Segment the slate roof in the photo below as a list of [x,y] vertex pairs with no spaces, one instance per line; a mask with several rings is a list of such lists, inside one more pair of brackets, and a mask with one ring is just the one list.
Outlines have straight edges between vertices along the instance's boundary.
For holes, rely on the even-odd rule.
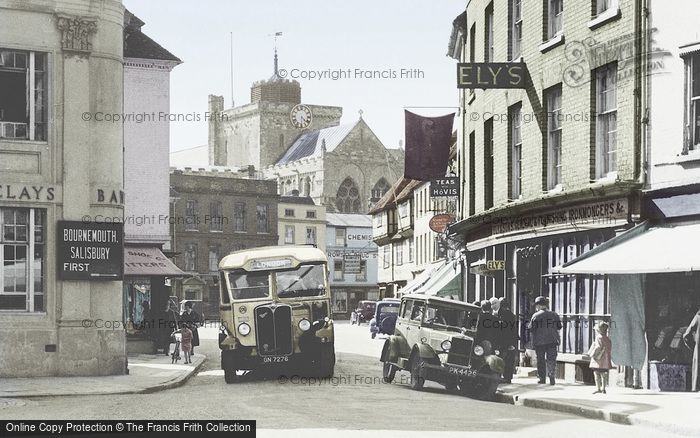
[[125,9],[124,23],[125,21],[124,34],[124,47],[123,56],[126,58],[135,58],[174,61],[178,63],[182,63],[181,59],[171,53],[141,31],[144,22],[129,11]]
[[361,228],[361,227],[370,228],[372,227],[372,220],[369,215],[355,214],[331,213],[327,213],[326,217],[327,219],[327,224],[334,226],[356,227]]
[[314,201],[311,197],[293,196],[281,196],[279,202],[281,204],[288,204],[309,205],[316,205]]
[[359,122],[359,120],[353,123],[341,125],[308,132],[301,135],[289,148],[282,157],[276,164],[284,164],[296,161],[305,157],[320,156],[324,145],[327,152],[333,151],[347,136],[350,132]]

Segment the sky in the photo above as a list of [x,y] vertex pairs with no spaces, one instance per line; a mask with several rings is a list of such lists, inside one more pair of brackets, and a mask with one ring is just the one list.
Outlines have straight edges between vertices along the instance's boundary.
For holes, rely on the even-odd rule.
[[[283,32],[277,43],[280,69],[286,69],[288,79],[297,76],[302,88],[302,104],[343,106],[342,124],[355,121],[362,109],[363,117],[386,147],[395,148],[404,137],[404,107],[444,107],[440,108],[405,108],[423,115],[441,115],[456,111],[457,97],[455,60],[446,56],[453,19],[465,9],[465,0],[356,0],[348,1],[326,0],[124,0],[124,5],[146,23],[142,31],[184,61],[171,72],[171,113],[198,114],[203,120],[209,94],[224,95],[226,109],[231,107],[231,33],[233,33],[233,55],[234,98],[236,107],[250,102],[250,86],[254,81],[269,78],[273,72],[274,33]],[[171,152],[207,144],[207,122],[171,122]],[[327,70],[327,74],[344,70],[345,77],[337,79],[300,77]]]

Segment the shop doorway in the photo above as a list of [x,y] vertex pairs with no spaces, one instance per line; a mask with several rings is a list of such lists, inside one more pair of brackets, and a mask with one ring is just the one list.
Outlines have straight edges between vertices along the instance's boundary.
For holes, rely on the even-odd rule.
[[530,341],[530,334],[526,323],[534,312],[534,302],[535,298],[541,295],[541,245],[535,245],[516,248],[516,262],[515,267],[517,294],[517,302],[518,316],[521,322],[519,325],[520,349],[531,348]]

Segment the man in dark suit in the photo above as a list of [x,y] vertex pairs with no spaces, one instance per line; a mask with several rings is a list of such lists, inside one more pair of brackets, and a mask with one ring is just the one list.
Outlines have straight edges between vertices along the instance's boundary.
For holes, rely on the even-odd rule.
[[535,306],[537,310],[533,315],[530,324],[531,339],[536,352],[537,362],[537,370],[540,384],[546,383],[546,378],[549,377],[549,384],[554,385],[555,381],[557,350],[560,341],[559,332],[563,327],[559,315],[555,312],[549,310],[549,303],[547,298],[543,296],[538,296],[535,301]]
[[497,315],[501,323],[501,345],[503,358],[505,362],[505,367],[503,373],[503,383],[511,383],[515,367],[515,360],[517,348],[518,334],[518,330],[516,317],[510,309],[510,302],[505,298],[500,298],[500,304]]
[[191,300],[185,303],[185,308],[183,312],[180,316],[180,321],[188,324],[188,325],[193,333],[191,354],[194,355],[194,347],[199,346],[199,338],[198,331],[197,327],[203,323],[203,319],[201,315],[197,312],[193,310],[192,304]]

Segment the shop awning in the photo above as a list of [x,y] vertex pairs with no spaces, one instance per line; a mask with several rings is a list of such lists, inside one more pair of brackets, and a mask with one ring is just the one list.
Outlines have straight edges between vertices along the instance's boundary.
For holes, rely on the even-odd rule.
[[430,280],[431,276],[435,274],[439,270],[443,263],[441,262],[429,266],[421,273],[412,280],[404,287],[400,291],[401,294],[405,294],[414,293]]
[[413,293],[424,293],[428,295],[445,296],[455,297],[460,298],[462,293],[461,280],[461,263],[454,261],[450,261],[442,266],[431,276],[429,280]]
[[657,226],[653,227],[647,223],[643,223],[612,239],[571,261],[553,269],[554,273],[569,274],[628,274],[700,271],[700,223]]
[[183,277],[188,275],[177,267],[172,261],[165,256],[159,248],[153,247],[126,247],[124,250],[124,276],[154,276]]

